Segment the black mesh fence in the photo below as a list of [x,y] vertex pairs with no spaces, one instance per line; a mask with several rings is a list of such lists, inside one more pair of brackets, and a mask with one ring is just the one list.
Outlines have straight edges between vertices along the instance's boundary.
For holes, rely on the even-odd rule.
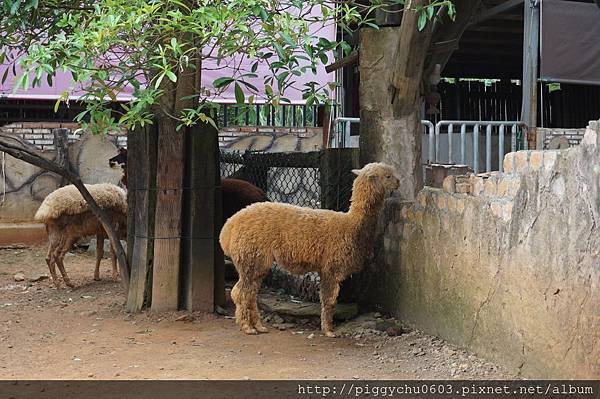
[[254,152],[248,151],[243,153],[221,150],[221,178],[237,178],[248,181],[264,190],[271,201],[288,203],[313,208],[321,208],[321,187],[320,152],[296,153],[274,153]]

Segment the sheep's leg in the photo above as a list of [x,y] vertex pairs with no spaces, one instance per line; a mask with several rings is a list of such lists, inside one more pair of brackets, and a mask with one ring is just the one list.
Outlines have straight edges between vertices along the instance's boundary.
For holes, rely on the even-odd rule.
[[52,237],[49,237],[49,246],[45,260],[46,260],[52,280],[56,288],[60,288],[60,282],[56,273],[56,266],[54,253],[55,251],[55,247],[56,243],[52,239]]
[[96,245],[96,262],[94,274],[94,280],[96,281],[100,280],[100,264],[104,254],[104,238],[101,234],[97,234],[96,239],[97,240]]
[[75,286],[71,282],[66,272],[63,262],[64,257],[69,250],[73,244],[76,238],[67,238],[67,239],[63,246],[59,249],[58,254],[56,257],[56,263],[63,278],[64,283],[69,287],[73,288]]
[[327,337],[335,337],[335,333],[333,331],[333,317],[336,305],[340,287],[338,282],[334,279],[329,277],[321,276],[320,289],[321,311],[321,328]]
[[119,277],[119,272],[117,266],[117,260],[116,253],[112,245],[112,243],[110,247],[112,266],[112,273],[113,279],[117,280]]

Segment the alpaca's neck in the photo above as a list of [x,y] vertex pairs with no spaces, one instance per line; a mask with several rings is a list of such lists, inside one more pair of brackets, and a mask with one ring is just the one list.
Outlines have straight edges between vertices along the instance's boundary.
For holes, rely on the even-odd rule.
[[360,184],[356,184],[353,190],[349,212],[348,212],[358,224],[367,226],[376,224],[378,216],[383,206],[384,200],[384,193],[379,190]]

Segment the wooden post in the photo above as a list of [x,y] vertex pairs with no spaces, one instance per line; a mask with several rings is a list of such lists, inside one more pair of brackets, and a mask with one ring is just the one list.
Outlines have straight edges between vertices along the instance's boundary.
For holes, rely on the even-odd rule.
[[131,276],[126,308],[128,312],[137,312],[151,303],[152,295],[152,263],[154,247],[154,221],[156,201],[155,183],[156,179],[157,143],[157,130],[155,126],[151,125],[133,132],[128,132],[128,157],[127,168],[129,188],[128,193],[128,256],[131,269]]
[[522,88],[523,94],[522,98],[521,119],[529,127],[528,136],[535,137],[537,121],[538,91],[537,93],[538,70],[539,47],[540,9],[538,0],[524,0],[524,18],[523,71]]
[[215,304],[223,305],[225,301],[224,272],[224,262],[218,239],[222,223],[222,201],[220,183],[218,133],[210,124],[188,128],[185,134],[185,162],[184,181],[186,188],[184,194],[183,205],[182,288],[182,306],[190,311],[214,312]]
[[183,159],[183,134],[175,130],[178,122],[167,116],[158,117],[158,148],[156,185],[157,197],[155,216],[155,234],[151,310],[156,311],[177,310],[179,303],[179,293],[181,242],[181,226]]
[[320,187],[321,191],[320,196],[322,209],[328,209],[338,211],[347,211],[349,207],[354,176],[350,170],[359,168],[359,150],[354,148],[332,148],[321,151],[320,164]]

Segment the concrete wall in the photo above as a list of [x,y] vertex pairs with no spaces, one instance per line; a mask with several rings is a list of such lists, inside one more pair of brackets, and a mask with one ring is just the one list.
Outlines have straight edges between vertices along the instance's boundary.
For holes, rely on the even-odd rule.
[[381,228],[383,237],[378,252],[378,262],[364,273],[370,281],[366,295],[368,302],[378,303],[410,324],[500,362],[528,377],[551,378],[600,378],[600,156],[598,123],[591,123],[580,146],[561,151],[522,151],[506,155],[504,175],[497,172],[481,176],[447,178],[443,189],[424,188],[415,202],[403,203],[391,199],[386,205]]
[[[42,201],[47,195],[61,186],[61,178],[57,175],[43,170],[4,153],[0,153],[0,223],[32,222],[34,215]],[[108,166],[108,159],[117,154],[117,147],[107,136],[86,134],[81,136],[69,146],[69,157],[71,168],[80,175],[84,183],[92,184],[104,182],[116,184],[120,181],[122,174],[121,169],[113,169]],[[24,145],[36,150],[47,159],[55,159],[53,144],[34,144],[22,138],[22,134],[39,134],[37,133],[14,133],[14,137]],[[38,140],[51,140],[46,138]]]

